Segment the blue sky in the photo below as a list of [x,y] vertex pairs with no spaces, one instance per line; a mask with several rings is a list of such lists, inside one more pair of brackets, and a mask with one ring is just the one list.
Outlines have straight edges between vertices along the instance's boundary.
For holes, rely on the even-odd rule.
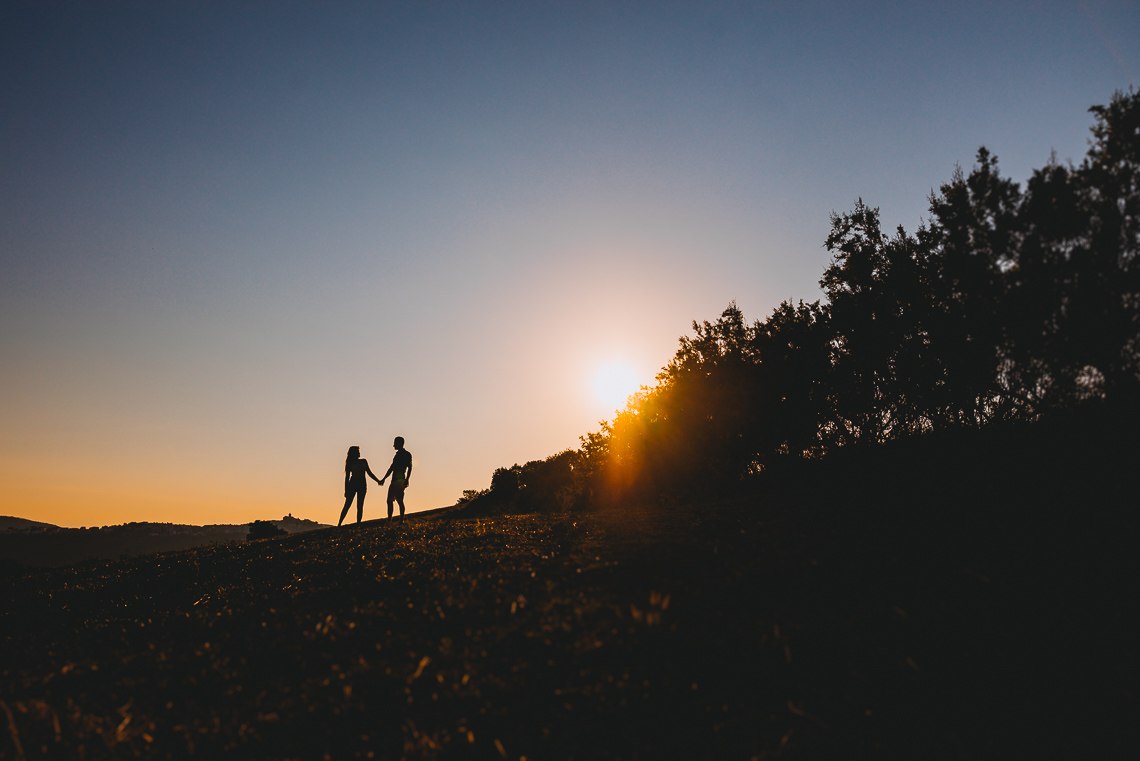
[[[392,436],[403,434],[418,463],[408,500],[415,510],[451,503],[462,489],[486,486],[492,468],[554,454],[613,412],[591,394],[591,373],[619,361],[649,384],[693,319],[712,319],[732,299],[751,317],[764,317],[781,299],[818,299],[829,214],[862,199],[882,209],[886,223],[916,227],[930,193],[984,144],[998,155],[1004,173],[1022,181],[1051,156],[1079,161],[1088,143],[1089,107],[1136,83],[1140,65],[1140,8],[1134,3],[486,3],[392,3],[7,3],[0,15],[0,512],[71,526],[144,519],[234,523],[286,513],[327,520],[339,513],[340,471],[349,444],[386,467]],[[377,489],[367,506],[374,517],[383,503]]]

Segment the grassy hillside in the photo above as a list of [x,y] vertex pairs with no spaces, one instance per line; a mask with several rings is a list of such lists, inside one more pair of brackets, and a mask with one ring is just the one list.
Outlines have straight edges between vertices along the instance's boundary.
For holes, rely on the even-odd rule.
[[632,506],[595,514],[464,517],[462,510],[411,519],[402,531],[377,524],[29,573],[0,581],[1,693],[11,732],[0,735],[0,758],[35,758],[217,757],[286,758],[904,758],[1133,757],[1137,696],[1134,495],[1128,474],[1138,449],[1102,426],[1095,431],[1069,426],[920,440],[789,467],[727,500]]

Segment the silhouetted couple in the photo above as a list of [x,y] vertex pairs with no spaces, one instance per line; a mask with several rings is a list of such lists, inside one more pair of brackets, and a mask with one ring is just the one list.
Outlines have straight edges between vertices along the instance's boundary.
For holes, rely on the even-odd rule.
[[390,474],[392,479],[387,496],[388,518],[390,523],[393,516],[393,503],[398,502],[400,510],[400,524],[402,525],[405,511],[404,492],[409,483],[412,467],[412,456],[404,447],[404,438],[396,437],[393,444],[396,452],[391,465],[382,478],[377,478],[370,469],[367,460],[360,457],[360,450],[358,446],[351,446],[348,451],[345,466],[345,501],[338,525],[342,525],[354,498],[357,502],[357,524],[362,521],[363,509],[367,488],[366,475],[382,485]]

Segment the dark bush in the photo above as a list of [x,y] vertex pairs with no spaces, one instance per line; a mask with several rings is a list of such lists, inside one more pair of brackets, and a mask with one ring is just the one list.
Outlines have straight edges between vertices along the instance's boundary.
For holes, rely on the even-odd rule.
[[247,540],[266,539],[286,535],[288,532],[280,528],[271,521],[256,520],[250,524],[250,530],[247,536]]

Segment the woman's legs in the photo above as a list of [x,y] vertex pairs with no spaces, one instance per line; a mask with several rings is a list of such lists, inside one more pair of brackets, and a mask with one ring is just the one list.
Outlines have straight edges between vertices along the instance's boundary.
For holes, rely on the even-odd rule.
[[366,490],[362,488],[354,492],[348,494],[338,522],[338,527],[342,524],[355,497],[357,501],[357,523],[362,522],[363,509]]
[[338,522],[338,528],[342,523],[345,518],[355,495],[350,493],[347,497]]

